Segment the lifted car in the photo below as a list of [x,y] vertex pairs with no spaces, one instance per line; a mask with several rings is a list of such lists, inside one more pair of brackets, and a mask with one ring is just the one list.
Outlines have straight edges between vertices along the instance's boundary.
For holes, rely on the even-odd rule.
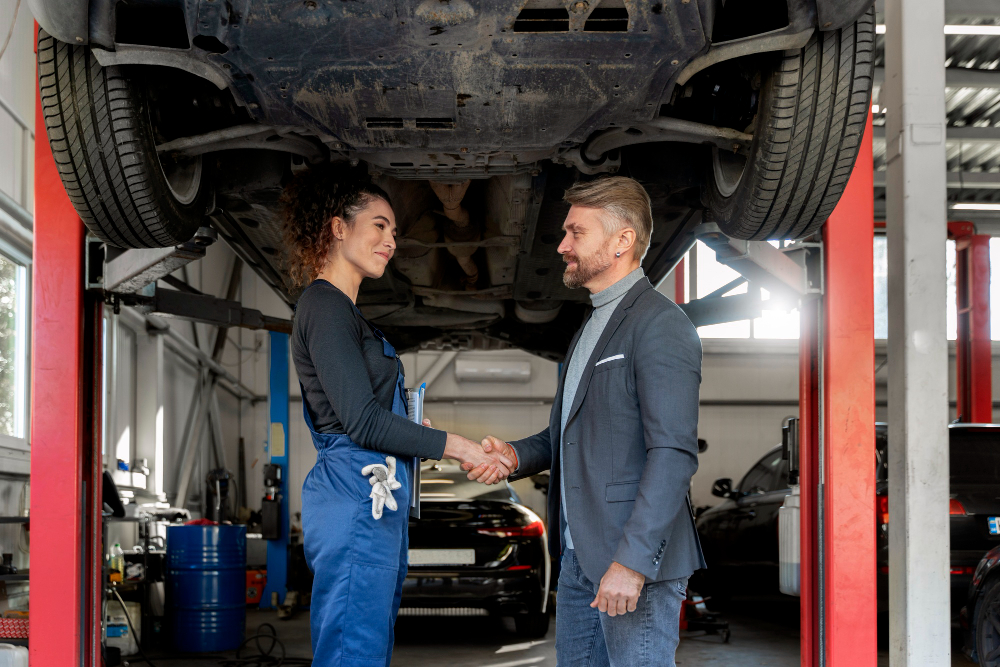
[[713,221],[729,236],[742,239],[800,239],[817,231],[834,207],[851,173],[868,115],[873,75],[874,21],[870,0],[300,0],[28,0],[39,23],[38,72],[46,131],[69,197],[91,231],[112,246],[130,248],[181,244],[208,223],[291,304],[297,296],[282,260],[279,194],[293,172],[327,160],[362,163],[393,199],[399,228],[398,251],[383,278],[363,284],[358,306],[403,349],[456,332],[477,332],[559,360],[586,309],[586,293],[562,286],[562,262],[555,250],[566,208],[562,191],[577,180],[610,173],[630,175],[644,184],[652,197],[655,228],[643,266],[654,284],[666,275],[693,242],[692,228]]

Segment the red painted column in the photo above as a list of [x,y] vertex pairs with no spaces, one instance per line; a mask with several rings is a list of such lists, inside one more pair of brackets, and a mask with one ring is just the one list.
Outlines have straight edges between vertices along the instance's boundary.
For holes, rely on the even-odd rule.
[[989,236],[975,234],[974,224],[967,222],[948,222],[949,237],[956,242],[956,281],[957,315],[956,366],[957,414],[960,421],[970,423],[992,423],[992,369],[990,307],[990,273]]
[[831,667],[876,667],[876,609],[875,474],[874,305],[873,264],[873,168],[871,114],[859,155],[846,190],[824,228],[825,289],[823,323],[823,434],[825,639],[827,662]]
[[817,521],[819,469],[819,402],[821,303],[820,298],[807,298],[800,306],[799,372],[800,518],[800,638],[800,663],[802,667],[819,667],[819,589],[818,526]]
[[[674,302],[680,304],[686,302],[685,293],[686,269],[686,259],[682,257],[673,270],[675,281],[675,293]],[[692,251],[697,251],[693,247]]]
[[31,475],[32,479],[30,593],[30,661],[36,667],[65,667],[93,664],[96,629],[92,626],[95,611],[94,582],[94,545],[93,487],[94,457],[83,435],[85,403],[83,388],[84,316],[83,265],[84,227],[64,191],[47,139],[40,103],[36,103],[34,240],[31,357]]

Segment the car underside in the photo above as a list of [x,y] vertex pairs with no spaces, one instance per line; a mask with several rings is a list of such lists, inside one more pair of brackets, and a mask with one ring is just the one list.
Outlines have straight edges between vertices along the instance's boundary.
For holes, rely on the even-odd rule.
[[561,195],[575,181],[617,173],[639,179],[651,196],[655,230],[642,266],[656,284],[692,245],[696,226],[711,221],[735,239],[802,238],[816,232],[836,203],[854,163],[869,104],[875,36],[869,0],[674,0],[363,1],[159,0],[29,0],[39,24],[39,78],[47,131],[69,196],[91,231],[113,247],[163,247],[185,242],[208,225],[292,305],[297,297],[283,261],[279,199],[284,186],[297,171],[330,161],[362,164],[392,198],[399,232],[397,253],[383,278],[364,283],[357,304],[403,350],[447,336],[484,335],[553,359],[560,359],[588,306],[586,292],[564,288],[558,244],[567,207]]

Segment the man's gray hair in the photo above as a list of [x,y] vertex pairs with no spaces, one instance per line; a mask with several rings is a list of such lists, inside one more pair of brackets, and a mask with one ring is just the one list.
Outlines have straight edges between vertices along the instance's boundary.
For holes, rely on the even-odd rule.
[[609,236],[629,227],[636,232],[635,257],[641,260],[648,250],[653,226],[650,198],[642,185],[632,178],[617,176],[611,176],[584,182],[578,182],[565,191],[564,200],[574,206],[599,209],[603,211],[602,220],[605,232]]

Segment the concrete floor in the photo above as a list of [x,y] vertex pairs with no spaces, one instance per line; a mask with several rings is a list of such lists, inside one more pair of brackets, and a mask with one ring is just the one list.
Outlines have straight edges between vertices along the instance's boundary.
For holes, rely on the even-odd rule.
[[[512,622],[506,619],[484,618],[401,618],[397,625],[392,667],[555,667],[555,622],[544,640],[526,641],[515,634]],[[719,636],[688,632],[682,637],[676,660],[678,666],[719,667],[795,667],[799,665],[799,631],[797,602],[792,600],[764,601],[739,602],[724,616],[730,623],[732,635],[729,643],[723,644]],[[261,623],[272,623],[285,646],[288,657],[307,658],[311,657],[308,613],[302,612],[290,621],[277,621],[273,612],[247,611],[247,635],[252,635]],[[150,655],[158,667],[180,667],[191,665],[190,659],[173,659]],[[958,643],[953,648],[953,667],[968,667],[974,664],[962,657]],[[888,652],[880,649],[878,667],[888,667]],[[199,660],[199,664],[210,665],[208,660]]]

